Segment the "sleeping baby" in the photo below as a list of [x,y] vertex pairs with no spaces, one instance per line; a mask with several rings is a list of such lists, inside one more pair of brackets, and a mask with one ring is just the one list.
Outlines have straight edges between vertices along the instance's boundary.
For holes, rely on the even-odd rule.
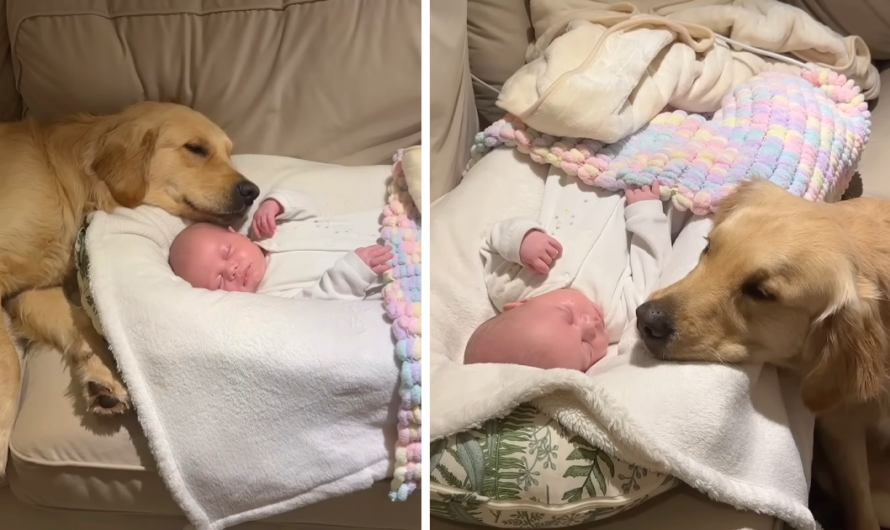
[[292,298],[307,298],[333,300],[363,300],[379,285],[378,276],[392,267],[387,263],[394,257],[387,246],[372,244],[378,236],[380,210],[323,219],[317,217],[315,207],[306,195],[292,188],[281,186],[273,189],[257,209],[251,225],[253,240],[233,230],[205,223],[193,224],[178,234],[170,247],[169,262],[174,273],[195,287],[216,290],[257,293]]
[[574,177],[552,173],[546,181],[540,223],[519,217],[495,223],[482,250],[487,290],[491,300],[500,313],[479,326],[472,335],[465,349],[464,363],[510,363],[542,368],[565,368],[586,371],[606,355],[609,345],[617,342],[626,325],[632,320],[637,306],[644,301],[658,280],[671,248],[670,228],[657,184],[628,192],[623,196],[589,187]]

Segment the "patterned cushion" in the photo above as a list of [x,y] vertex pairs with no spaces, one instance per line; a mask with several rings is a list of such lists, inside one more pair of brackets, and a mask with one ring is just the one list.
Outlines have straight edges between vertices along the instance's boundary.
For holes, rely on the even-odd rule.
[[599,520],[628,510],[678,485],[677,479],[623,461],[593,446],[529,404],[523,404],[505,418],[489,420],[479,428],[434,441],[431,448],[430,479],[431,514],[456,521],[505,528],[550,528],[565,527]]
[[87,230],[89,223],[85,222],[78,234],[75,243],[75,261],[77,272],[77,278],[80,294],[80,300],[83,309],[90,318],[94,327],[99,334],[104,337],[104,331],[95,308],[95,303],[91,292],[90,281],[90,263],[89,256],[86,249],[85,239]]

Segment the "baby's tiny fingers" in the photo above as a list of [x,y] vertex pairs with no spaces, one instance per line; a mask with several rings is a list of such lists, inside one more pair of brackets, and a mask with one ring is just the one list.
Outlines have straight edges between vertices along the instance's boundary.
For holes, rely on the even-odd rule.
[[392,266],[387,264],[382,264],[384,265],[378,265],[374,267],[372,267],[372,271],[377,274],[381,274],[392,269]]
[[552,245],[545,248],[546,255],[547,254],[552,260],[552,258],[556,258],[558,256],[559,252],[555,245]]
[[545,274],[549,272],[549,268],[547,264],[545,264],[540,258],[535,260],[532,264],[533,266],[533,270],[541,274]]
[[375,266],[385,264],[393,259],[394,256],[391,254],[386,254],[388,255],[378,256],[374,257],[370,260],[374,267]]

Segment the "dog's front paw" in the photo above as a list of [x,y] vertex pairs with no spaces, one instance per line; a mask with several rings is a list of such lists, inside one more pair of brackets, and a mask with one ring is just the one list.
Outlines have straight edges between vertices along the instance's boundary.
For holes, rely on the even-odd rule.
[[126,413],[131,407],[130,397],[125,387],[117,381],[104,381],[91,380],[86,383],[85,394],[88,412],[99,415],[113,415]]
[[87,409],[90,413],[104,416],[122,414],[131,409],[131,401],[129,393],[114,365],[114,362],[104,350],[97,354],[82,356],[76,359],[76,371],[86,402]]

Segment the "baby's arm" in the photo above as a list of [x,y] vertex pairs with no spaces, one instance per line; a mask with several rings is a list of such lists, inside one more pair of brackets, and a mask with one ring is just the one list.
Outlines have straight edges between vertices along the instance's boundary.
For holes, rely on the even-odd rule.
[[264,202],[271,200],[277,202],[280,207],[280,212],[277,217],[278,220],[305,220],[317,217],[317,208],[314,200],[305,193],[294,189],[290,189],[286,187],[276,187],[271,190],[269,194],[265,197]]
[[511,262],[520,264],[540,274],[547,274],[553,261],[562,254],[562,246],[553,237],[549,236],[537,222],[521,218],[512,218],[495,224],[485,245],[487,251],[496,253],[506,260]]
[[309,196],[302,192],[284,187],[273,188],[263,201],[253,216],[252,233],[259,238],[266,238],[275,235],[278,220],[293,220],[298,221],[311,219],[317,217],[317,210],[313,200]]
[[[298,297],[325,300],[363,300],[367,290],[378,277],[382,273],[393,268],[387,263],[394,258],[391,249],[381,245],[367,246],[348,253],[325,272],[316,284],[310,288],[296,290],[291,297]],[[281,295],[287,297],[288,293]]]
[[670,228],[660,196],[660,190],[657,182],[652,188],[646,187],[639,190],[629,190],[627,194],[627,206],[625,210],[626,228],[631,235],[630,246],[630,265],[633,284],[640,300],[644,300],[652,291],[659,280],[664,266],[670,254],[672,247]]

